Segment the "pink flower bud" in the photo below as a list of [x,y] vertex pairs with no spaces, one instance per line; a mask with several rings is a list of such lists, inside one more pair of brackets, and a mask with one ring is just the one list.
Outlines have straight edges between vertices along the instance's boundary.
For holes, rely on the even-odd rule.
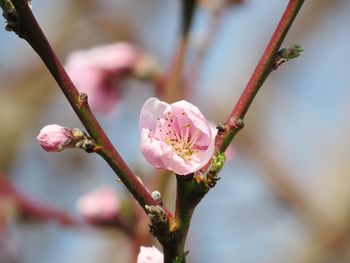
[[117,218],[120,206],[119,200],[114,190],[107,186],[104,186],[94,191],[88,193],[79,198],[77,205],[78,209],[84,218],[88,221],[98,222],[109,221]]
[[52,125],[48,125],[42,128],[37,138],[41,147],[45,150],[49,152],[57,152],[61,151],[66,147],[70,147],[70,143],[71,143],[74,137],[73,134],[72,129],[67,128],[54,124]]
[[138,253],[137,263],[163,263],[163,255],[158,249],[153,246],[151,247],[146,247],[142,246],[141,245],[139,255]]
[[121,42],[92,48],[88,50],[75,51],[69,56],[65,67],[71,79],[79,91],[88,94],[89,104],[92,108],[105,112],[111,110],[113,106],[117,104],[120,99],[121,93],[120,86],[121,80],[133,71],[134,65],[140,56],[140,52],[133,46],[127,43]]
[[170,105],[155,98],[149,98],[142,107],[140,118],[141,148],[144,156],[148,162],[157,168],[163,168],[173,171],[177,174],[182,175],[190,174],[199,170],[209,161],[213,154],[215,149],[215,138],[217,130],[211,126],[198,109],[198,108],[184,100],[171,104]]

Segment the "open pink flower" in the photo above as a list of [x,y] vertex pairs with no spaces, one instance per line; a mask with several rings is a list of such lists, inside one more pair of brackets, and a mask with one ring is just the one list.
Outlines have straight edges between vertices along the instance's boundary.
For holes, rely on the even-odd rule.
[[56,124],[51,124],[53,125],[48,125],[42,128],[37,138],[41,147],[45,150],[49,152],[57,152],[62,151],[65,147],[69,147],[69,146],[72,141],[74,137],[72,129],[60,126]]
[[87,93],[89,99],[89,103],[91,107],[104,112],[109,111],[120,99],[121,94],[120,87],[120,81],[131,72],[136,62],[140,56],[140,52],[133,46],[124,42],[112,44],[91,48],[93,49],[75,51],[69,56],[65,67],[70,77],[77,88],[81,92]]
[[157,168],[162,168],[170,170],[180,175],[186,175],[197,171],[203,167],[210,159],[214,153],[215,145],[214,143],[217,130],[213,129],[198,109],[198,108],[184,100],[171,104],[170,105],[155,98],[149,98],[142,107],[140,118],[141,148],[144,156],[148,162]]
[[116,218],[118,214],[120,206],[119,200],[117,195],[115,191],[111,188],[107,186],[104,186],[94,191],[88,193],[79,198],[77,205],[80,212],[86,220],[95,222],[112,220]]
[[142,246],[141,245],[140,250],[137,260],[137,263],[163,263],[163,255],[158,249],[153,246],[151,247],[146,247]]

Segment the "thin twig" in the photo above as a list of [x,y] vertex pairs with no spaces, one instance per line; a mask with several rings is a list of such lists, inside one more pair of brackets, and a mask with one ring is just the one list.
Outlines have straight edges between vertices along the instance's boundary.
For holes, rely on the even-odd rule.
[[[226,123],[219,131],[216,141],[216,149],[218,152],[225,151],[234,136],[244,126],[242,121],[256,94],[269,74],[272,70],[276,55],[293,21],[301,7],[303,0],[290,0],[282,17],[277,27],[252,76],[229,117]],[[174,216],[174,223],[173,227],[174,237],[173,243],[168,246],[163,243],[165,262],[172,262],[176,256],[180,257],[178,262],[186,262],[184,251],[184,247],[187,234],[190,224],[191,217],[196,206],[209,189],[202,188],[202,184],[196,184],[195,180],[191,179],[188,180],[178,177],[177,202],[176,210]],[[212,167],[209,162],[207,168],[208,174]],[[200,179],[200,171],[196,176]]]
[[15,206],[18,211],[20,216],[38,221],[53,221],[58,223],[64,226],[85,226],[84,222],[74,217],[68,213],[62,210],[55,208],[50,205],[38,202],[24,195],[12,184],[6,176],[0,174],[0,199],[3,198],[4,200],[7,198],[11,199],[14,203]]
[[273,69],[273,65],[279,49],[290,27],[304,2],[304,0],[290,0],[281,19],[266,48],[251,77],[239,99],[232,111],[226,122],[225,132],[219,134],[216,139],[216,151],[225,151],[232,140],[239,130],[244,126],[242,121],[248,110],[258,91]]

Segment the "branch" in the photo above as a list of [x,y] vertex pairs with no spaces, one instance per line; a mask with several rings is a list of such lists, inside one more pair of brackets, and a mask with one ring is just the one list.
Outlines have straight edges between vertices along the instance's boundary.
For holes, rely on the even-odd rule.
[[[75,218],[69,214],[62,210],[60,210],[49,205],[48,204],[40,203],[29,198],[19,191],[5,176],[0,174],[0,201],[3,197],[3,199],[9,198],[13,200],[14,204],[18,210],[20,216],[26,218],[33,219],[39,221],[54,221],[64,226],[84,226],[84,222]],[[1,212],[0,215],[1,218]]]
[[219,178],[217,174],[220,170],[223,164],[224,160],[219,152],[225,151],[234,136],[243,126],[243,119],[260,87],[274,68],[279,48],[300,8],[304,0],[290,0],[290,1],[277,27],[252,76],[227,121],[224,125],[218,127],[219,131],[216,140],[216,149],[218,153],[214,155],[213,159],[206,167],[206,172],[198,172],[195,176],[191,175],[187,178],[177,176],[177,199],[176,208],[173,221],[171,227],[171,231],[173,234],[173,239],[168,243],[162,243],[164,251],[165,262],[186,262],[184,248],[187,234],[190,224],[191,218],[196,206],[204,196],[216,183]]
[[290,0],[281,19],[266,48],[251,77],[239,99],[227,120],[223,131],[219,133],[216,139],[216,151],[225,151],[234,137],[243,126],[243,120],[252,102],[260,88],[271,72],[275,63],[278,52],[285,37],[301,7],[305,0]]
[[16,33],[27,41],[41,58],[60,87],[78,117],[90,135],[96,142],[96,144],[100,146],[96,152],[103,157],[144,210],[146,205],[156,205],[155,201],[152,197],[149,192],[138,178],[130,169],[116,150],[110,141],[88,106],[86,94],[80,94],[70,79],[46,38],[29,7],[26,0],[11,0],[19,17],[19,22],[18,27],[14,28]]
[[202,190],[193,179],[193,174],[187,177],[182,175],[176,175],[177,183],[176,207],[173,221],[170,228],[172,237],[168,242],[162,243],[163,247],[164,257],[164,262],[168,263],[173,262],[185,263],[188,252],[185,251],[185,243],[190,225],[192,216],[195,209],[198,204],[205,193]]

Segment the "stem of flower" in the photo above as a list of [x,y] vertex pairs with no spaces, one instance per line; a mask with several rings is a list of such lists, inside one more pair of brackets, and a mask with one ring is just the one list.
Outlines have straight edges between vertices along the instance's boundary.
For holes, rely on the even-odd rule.
[[226,122],[227,126],[226,131],[223,133],[218,135],[216,139],[216,151],[225,151],[228,146],[231,142],[235,135],[242,127],[241,125],[237,125],[245,116],[251,104],[260,88],[272,70],[274,62],[283,41],[301,7],[305,0],[290,0],[281,19],[266,48],[251,77],[239,99],[232,111]]
[[91,111],[88,104],[80,101],[81,96],[65,71],[61,63],[55,54],[49,43],[36,20],[29,7],[26,0],[11,0],[20,19],[18,28],[16,29],[16,33],[27,41],[41,58],[58,84],[71,105],[73,109],[90,135],[101,148],[96,152],[103,157],[141,206],[144,210],[146,205],[158,205],[152,197],[149,192],[138,178],[130,169],[121,157],[112,144],[102,128]]
[[163,248],[165,263],[172,263],[176,259],[178,263],[182,263],[186,262],[186,257],[187,252],[184,251],[185,247],[185,243],[190,225],[191,219],[195,208],[205,194],[195,181],[193,179],[193,175],[187,176],[180,175],[176,175],[177,181],[177,187],[176,208],[174,218],[172,225],[171,233],[173,233],[173,237],[169,243],[163,244]]

